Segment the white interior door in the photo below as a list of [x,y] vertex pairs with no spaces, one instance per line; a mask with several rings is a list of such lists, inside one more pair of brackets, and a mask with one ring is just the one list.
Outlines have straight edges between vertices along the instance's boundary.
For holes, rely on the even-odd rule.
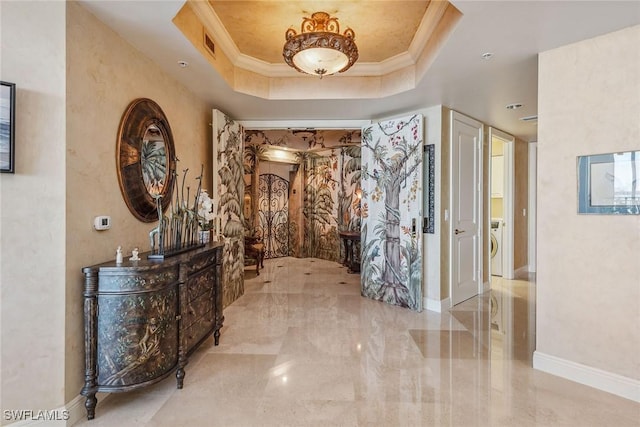
[[451,298],[453,306],[478,294],[482,281],[482,229],[480,225],[482,220],[482,147],[483,125],[479,122],[469,118],[452,110],[451,115],[451,260],[450,268]]

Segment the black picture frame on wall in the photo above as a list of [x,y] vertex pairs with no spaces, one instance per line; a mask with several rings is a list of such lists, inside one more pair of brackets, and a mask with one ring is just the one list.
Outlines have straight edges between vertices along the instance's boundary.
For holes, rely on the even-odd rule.
[[423,225],[423,233],[431,234],[435,234],[435,144],[428,144],[423,147],[424,152],[423,167],[423,179],[425,182],[425,187],[423,190],[423,210],[424,214]]
[[15,173],[15,94],[16,88],[14,83],[0,81],[0,172],[5,173]]

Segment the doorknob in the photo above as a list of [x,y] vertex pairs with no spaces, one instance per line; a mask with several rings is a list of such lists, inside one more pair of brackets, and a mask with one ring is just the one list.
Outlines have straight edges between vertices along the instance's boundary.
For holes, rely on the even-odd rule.
[[463,230],[455,229],[454,233],[457,235],[465,232],[465,230]]

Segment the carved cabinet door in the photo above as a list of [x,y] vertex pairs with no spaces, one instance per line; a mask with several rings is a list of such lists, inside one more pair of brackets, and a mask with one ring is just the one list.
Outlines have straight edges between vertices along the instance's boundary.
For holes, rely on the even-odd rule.
[[133,384],[143,383],[157,378],[170,371],[176,366],[178,359],[178,327],[176,317],[178,300],[177,295],[177,283],[160,290],[130,294],[101,294],[98,298],[99,313],[97,324],[98,344],[97,349],[98,385],[117,388]]

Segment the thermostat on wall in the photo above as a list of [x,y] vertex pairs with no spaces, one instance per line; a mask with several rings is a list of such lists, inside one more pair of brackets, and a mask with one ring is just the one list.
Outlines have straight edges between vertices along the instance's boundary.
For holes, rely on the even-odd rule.
[[96,216],[94,220],[94,227],[95,229],[100,231],[109,229],[111,226],[111,220],[110,216]]

